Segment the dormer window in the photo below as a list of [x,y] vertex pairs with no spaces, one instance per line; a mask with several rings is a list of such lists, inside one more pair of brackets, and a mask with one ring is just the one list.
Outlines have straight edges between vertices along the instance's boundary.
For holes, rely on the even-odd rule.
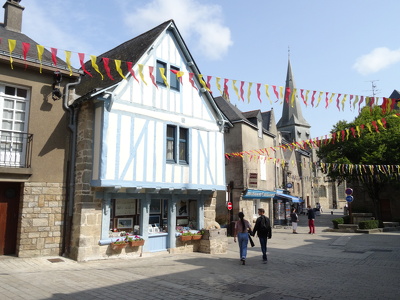
[[[166,87],[167,86],[162,75],[164,75],[167,80],[166,80],[168,83],[170,88],[176,91],[180,91],[180,82],[178,77],[176,73],[180,71],[181,70],[177,67],[170,65],[169,65],[165,62],[164,62],[157,60],[156,65],[157,65],[156,76],[156,82],[158,86]],[[161,74],[161,70],[159,69],[164,69],[164,74]]]

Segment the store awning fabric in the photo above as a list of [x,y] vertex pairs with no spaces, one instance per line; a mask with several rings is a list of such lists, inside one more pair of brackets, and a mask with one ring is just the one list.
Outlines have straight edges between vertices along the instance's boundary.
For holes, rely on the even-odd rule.
[[259,199],[272,198],[274,197],[276,193],[271,191],[258,190],[248,189],[244,195],[243,194],[242,198],[247,199]]
[[292,201],[293,203],[297,203],[304,202],[304,200],[300,198],[286,194],[278,193],[277,192],[275,197],[280,198],[284,198],[284,199]]

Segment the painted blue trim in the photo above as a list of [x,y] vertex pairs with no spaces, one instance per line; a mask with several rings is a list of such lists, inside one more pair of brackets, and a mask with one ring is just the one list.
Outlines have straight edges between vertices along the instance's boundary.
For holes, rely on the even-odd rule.
[[208,190],[221,190],[226,191],[226,185],[205,185],[201,184],[181,183],[174,183],[152,182],[146,182],[115,180],[92,180],[90,183],[92,187],[111,187],[120,186],[124,188],[134,188],[138,187],[147,188],[159,188],[164,189],[162,188],[170,189],[168,188],[179,189],[184,189],[188,190],[192,189],[197,190],[197,189]]
[[115,159],[115,163],[114,178],[119,178],[118,174],[119,175],[120,174],[119,170],[120,166],[120,161],[121,155],[119,155],[121,151],[121,130],[122,116],[121,114],[117,114],[117,125],[116,140],[115,151],[116,155]]
[[243,199],[260,199],[273,198],[276,194],[275,192],[271,191],[258,190],[248,189],[245,195],[242,196]]

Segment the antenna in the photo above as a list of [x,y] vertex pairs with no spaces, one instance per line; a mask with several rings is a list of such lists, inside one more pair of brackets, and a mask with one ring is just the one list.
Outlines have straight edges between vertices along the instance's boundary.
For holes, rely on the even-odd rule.
[[371,80],[366,82],[370,82],[371,84],[371,90],[367,90],[372,92],[372,97],[376,97],[376,93],[377,94],[382,90],[378,89],[377,90],[377,86],[375,82],[380,81],[378,80]]

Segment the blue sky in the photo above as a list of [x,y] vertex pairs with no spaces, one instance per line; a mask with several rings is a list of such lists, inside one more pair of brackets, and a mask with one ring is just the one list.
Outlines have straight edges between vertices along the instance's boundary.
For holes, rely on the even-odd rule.
[[[334,93],[372,96],[372,80],[376,86],[376,97],[389,97],[394,89],[400,89],[400,44],[397,21],[400,4],[399,0],[339,0],[333,1],[311,0],[278,0],[274,1],[258,0],[249,1],[237,0],[109,0],[105,1],[95,0],[74,1],[56,0],[49,1],[37,0],[22,0],[20,4],[24,7],[22,32],[44,46],[84,53],[88,55],[98,55],[170,19],[174,19],[202,74],[242,81],[280,86],[285,86],[289,46],[291,64],[297,88]],[[326,109],[322,103],[316,108],[302,106],[303,115],[311,126],[311,137],[319,137],[328,134],[334,124],[341,120],[352,121],[357,114],[347,102],[344,111],[338,111],[334,102]],[[264,94],[260,104],[253,87],[251,103],[239,102],[231,88],[231,101],[243,111],[258,109],[267,111],[273,108],[278,122],[282,111],[280,101],[271,105]]]

